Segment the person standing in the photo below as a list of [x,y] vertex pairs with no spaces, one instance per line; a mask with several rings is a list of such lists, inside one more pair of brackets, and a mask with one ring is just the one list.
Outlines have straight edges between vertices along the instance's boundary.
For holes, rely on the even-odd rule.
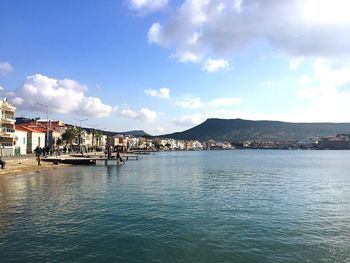
[[117,151],[117,157],[116,155],[117,159],[118,160],[124,164],[125,164],[125,162],[122,158],[119,151]]
[[6,160],[5,162],[2,158],[2,156],[0,156],[0,163],[1,169],[4,169],[5,168]]
[[36,158],[38,165],[39,166],[41,166],[41,160],[40,155],[41,157],[42,150],[38,145],[34,150]]

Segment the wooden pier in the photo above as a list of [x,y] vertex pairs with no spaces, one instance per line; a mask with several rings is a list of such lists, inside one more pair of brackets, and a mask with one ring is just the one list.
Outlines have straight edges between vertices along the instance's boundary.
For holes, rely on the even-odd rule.
[[[112,156],[112,158],[107,158],[103,155],[99,155],[95,154],[89,155],[75,154],[77,155],[51,157],[43,158],[42,161],[56,163],[61,163],[77,165],[108,165],[106,166],[113,165],[118,165],[118,166],[123,164],[124,163],[117,159],[115,155]],[[133,160],[138,160],[139,156],[135,154],[124,154],[121,156],[124,161]]]

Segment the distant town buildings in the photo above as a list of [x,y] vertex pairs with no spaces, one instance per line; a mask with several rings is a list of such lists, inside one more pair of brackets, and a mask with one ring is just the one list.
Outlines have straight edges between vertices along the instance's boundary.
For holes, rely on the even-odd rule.
[[[200,141],[196,140],[177,140],[169,138],[153,137],[140,137],[78,127],[73,125],[66,124],[62,121],[56,120],[48,120],[21,118],[15,118],[16,109],[15,105],[3,98],[0,102],[1,113],[0,124],[0,138],[1,156],[32,154],[36,147],[49,147],[51,152],[64,151],[105,151],[106,147],[123,151],[143,151],[147,150],[164,151],[189,150],[218,150],[241,149],[350,149],[350,134],[339,134],[334,136],[323,138],[314,137],[299,141],[248,141],[220,142],[213,140]],[[75,131],[71,139],[64,139],[67,130]]]

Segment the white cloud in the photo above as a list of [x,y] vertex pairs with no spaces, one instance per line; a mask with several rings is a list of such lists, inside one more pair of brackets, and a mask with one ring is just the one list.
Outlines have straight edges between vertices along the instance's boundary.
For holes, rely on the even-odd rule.
[[183,108],[188,108],[195,109],[202,108],[204,106],[200,98],[198,97],[194,98],[180,98],[176,100],[175,105],[180,107]]
[[244,100],[241,98],[235,97],[219,98],[215,98],[210,101],[203,102],[200,97],[186,97],[178,98],[175,101],[175,105],[186,109],[198,109],[206,107],[210,107],[215,108],[229,106],[236,105],[242,102]]
[[1,85],[0,87],[0,91],[4,90],[4,89]]
[[304,61],[304,58],[300,57],[298,58],[292,58],[289,62],[289,70],[291,71],[295,71],[299,68],[300,64]]
[[179,126],[191,127],[192,126],[197,125],[203,122],[206,118],[207,117],[203,114],[201,114],[195,113],[197,114],[185,115],[181,116],[174,119],[173,118],[173,123]]
[[261,84],[262,87],[267,88],[272,88],[275,84],[275,82],[271,80],[265,80],[267,81],[263,81]]
[[152,89],[148,89],[144,90],[145,94],[146,94],[153,97],[164,98],[170,98],[170,89],[168,88],[160,88],[159,91]]
[[350,83],[350,66],[343,66],[335,65],[333,61],[325,59],[318,59],[314,62],[312,79],[313,86],[307,86],[307,84],[311,83],[311,77],[305,75],[304,79],[300,79],[304,83],[305,87],[301,88],[299,92],[299,96],[308,100],[308,105],[299,109],[285,117],[295,121],[321,121],[344,122],[350,121],[349,111],[350,113],[350,91],[347,87]]
[[193,53],[189,51],[186,51],[184,52],[179,51],[174,55],[171,56],[174,57],[178,59],[180,63],[187,63],[189,62],[194,63],[198,63],[202,60],[202,56]]
[[[279,52],[284,52],[294,58],[307,57],[341,57],[350,55],[350,35],[348,34],[350,26],[350,19],[346,11],[350,9],[350,3],[346,0],[320,1],[312,0],[277,1],[271,0],[223,0],[219,1],[215,0],[185,0],[172,14],[169,19],[161,24],[157,23],[157,36],[154,42],[160,45],[173,48],[175,54],[192,54],[188,58],[230,57],[239,51],[253,44],[264,42]],[[302,59],[291,60],[291,69],[296,70]],[[183,56],[178,55],[179,61],[198,62],[193,59],[184,59]]]
[[156,127],[154,130],[155,132],[159,134],[160,133],[162,133],[166,130],[162,127]]
[[128,4],[130,9],[136,11],[141,14],[147,14],[151,13],[164,9],[168,4],[168,0],[128,0]]
[[74,113],[89,116],[102,117],[110,115],[115,109],[111,106],[103,103],[99,98],[86,96],[87,87],[74,80],[67,79],[59,80],[38,74],[27,77],[22,87],[14,92],[3,92],[5,96],[11,98],[16,104],[20,108],[28,110],[33,110],[37,111],[40,107],[36,103],[42,103],[49,106],[49,112],[68,114],[69,113]]
[[12,66],[7,62],[0,62],[0,75],[5,75],[10,73],[14,70]]
[[231,98],[219,98],[213,99],[210,103],[209,101],[209,106],[214,107],[220,107],[227,106],[236,105],[242,102],[242,98],[233,97]]
[[161,37],[162,26],[158,23],[154,23],[150,28],[148,32],[148,41],[149,43],[153,43],[160,44],[161,46],[161,42],[160,35]]
[[309,76],[310,75],[304,74],[299,78],[298,82],[303,86],[310,84],[312,81],[311,77]]
[[200,68],[204,71],[210,72],[211,73],[216,72],[220,70],[229,70],[230,68],[229,62],[223,59],[211,59],[209,58],[204,62],[202,68]]
[[137,112],[132,110],[127,107],[129,106],[123,106],[125,107],[121,109],[117,112],[120,117],[129,118],[139,120],[153,121],[158,118],[158,113],[147,108],[141,108],[141,110]]
[[174,119],[173,118],[173,123],[179,126],[190,127],[197,125],[205,121],[206,119],[211,118],[231,119],[240,118],[252,120],[271,119],[276,119],[275,117],[269,116],[259,113],[253,113],[238,111],[233,111],[219,110],[217,111],[201,113],[197,113],[180,116]]

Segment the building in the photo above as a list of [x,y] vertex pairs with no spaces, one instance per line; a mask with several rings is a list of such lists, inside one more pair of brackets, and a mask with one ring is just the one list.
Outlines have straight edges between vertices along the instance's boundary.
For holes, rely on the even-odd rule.
[[337,134],[339,135],[323,138],[321,138],[318,143],[318,149],[322,149],[339,150],[350,150],[350,134]]
[[17,155],[22,155],[27,154],[27,150],[28,134],[28,130],[24,128],[19,125],[15,125],[15,150],[14,154]]
[[29,154],[33,153],[35,148],[38,146],[42,148],[43,147],[45,146],[45,135],[46,137],[45,129],[40,127],[32,127],[20,125],[16,125],[18,126],[15,128],[27,131],[27,146],[26,153]]
[[0,115],[1,113],[0,122],[0,139],[1,155],[7,156],[9,155],[13,155],[14,153],[15,130],[15,113],[16,109],[15,105],[10,102],[5,98],[1,100],[0,101],[0,110],[1,108]]
[[62,135],[65,131],[66,127],[63,121],[56,120],[52,120],[46,121],[48,120],[33,119],[17,118],[18,121],[21,126],[32,128],[45,132],[45,139],[44,143],[47,142],[50,149],[54,149],[58,147],[62,142]]

